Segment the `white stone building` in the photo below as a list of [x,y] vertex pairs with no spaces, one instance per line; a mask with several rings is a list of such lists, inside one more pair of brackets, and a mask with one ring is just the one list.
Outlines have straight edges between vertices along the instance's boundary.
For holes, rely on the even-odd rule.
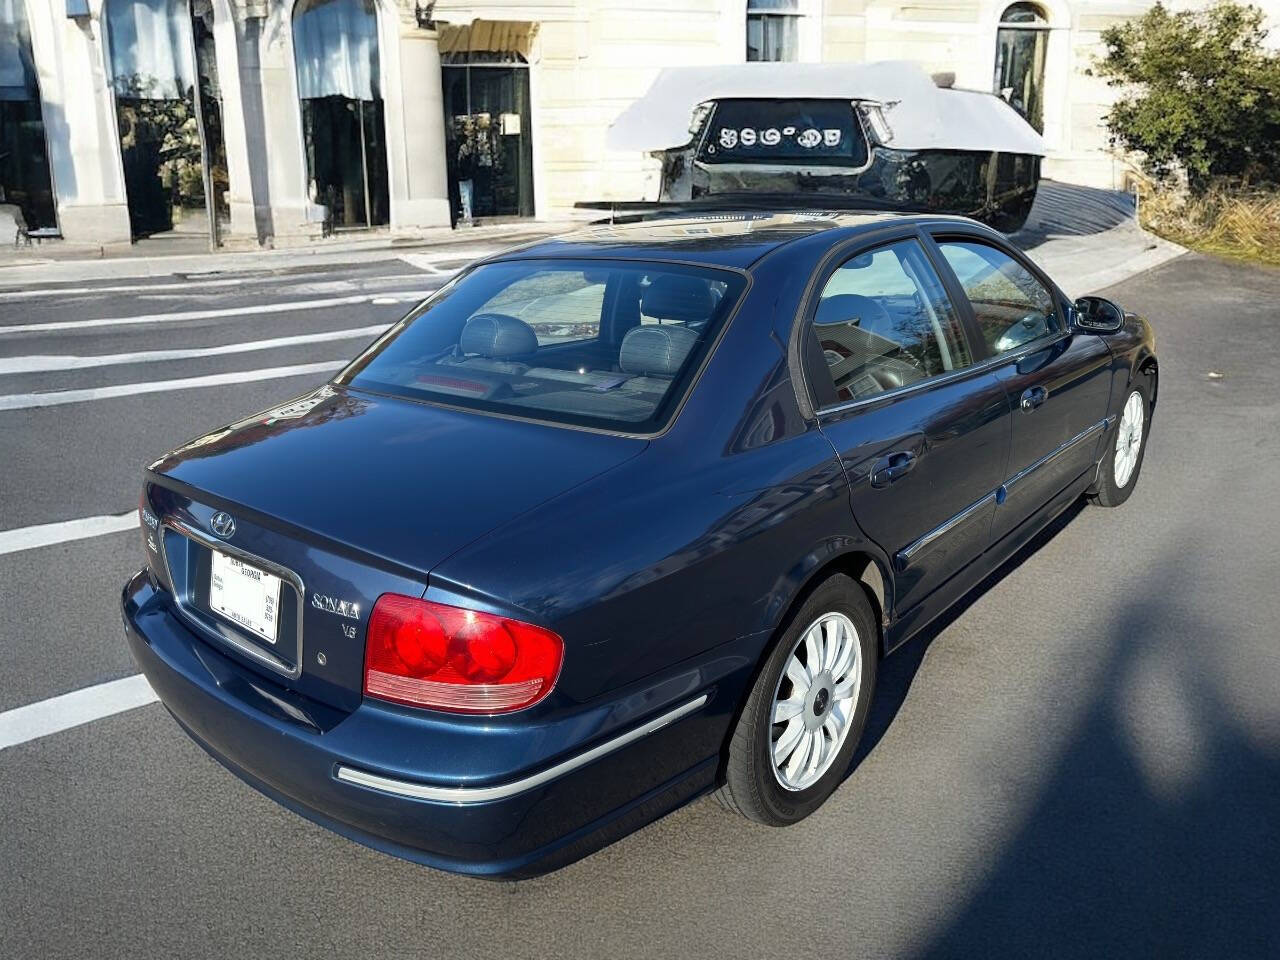
[[[1110,153],[1103,118],[1110,89],[1088,74],[1104,27],[1144,11],[1151,0],[522,0],[475,2],[410,0],[0,0],[0,203],[20,209],[29,231],[103,244],[207,227],[211,207],[222,243],[249,244],[358,228],[409,232],[466,218],[555,216],[579,200],[636,199],[653,192],[654,160],[605,151],[605,128],[664,66],[786,59],[805,61],[917,60],[931,71],[954,71],[957,86],[1001,90],[1044,131],[1047,176],[1101,186],[1122,185],[1124,165]],[[1280,0],[1265,0],[1273,22],[1280,18]]]

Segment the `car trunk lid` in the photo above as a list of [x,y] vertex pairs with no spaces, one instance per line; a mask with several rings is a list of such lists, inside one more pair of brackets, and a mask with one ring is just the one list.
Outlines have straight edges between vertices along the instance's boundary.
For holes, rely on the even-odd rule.
[[421,596],[431,567],[478,537],[642,451],[642,440],[487,416],[326,386],[312,394],[199,437],[151,465],[144,505],[158,517],[160,534],[152,565],[173,592],[180,614],[198,633],[246,665],[307,696],[344,710],[355,708],[361,697],[365,629],[374,603],[383,592]]

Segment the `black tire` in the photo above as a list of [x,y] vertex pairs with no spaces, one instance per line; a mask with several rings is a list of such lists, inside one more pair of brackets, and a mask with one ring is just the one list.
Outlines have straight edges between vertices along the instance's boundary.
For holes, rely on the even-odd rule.
[[1139,478],[1150,431],[1150,405],[1146,386],[1135,382],[1127,393],[1125,403],[1129,404],[1131,395],[1137,394],[1141,402],[1142,426],[1136,459],[1128,476],[1123,484],[1117,481],[1116,465],[1118,445],[1124,441],[1123,405],[1115,427],[1108,438],[1095,487],[1088,496],[1091,503],[1106,507],[1116,507],[1124,503],[1131,495]]
[[[753,686],[729,740],[724,784],[716,794],[723,806],[750,819],[770,826],[785,826],[796,823],[817,809],[833,792],[845,776],[864,729],[875,686],[878,661],[878,632],[872,608],[860,584],[838,573],[823,581],[790,616]],[[774,698],[787,662],[811,625],[833,611],[848,617],[856,631],[862,674],[847,734],[825,773],[803,791],[784,788],[772,762]]]

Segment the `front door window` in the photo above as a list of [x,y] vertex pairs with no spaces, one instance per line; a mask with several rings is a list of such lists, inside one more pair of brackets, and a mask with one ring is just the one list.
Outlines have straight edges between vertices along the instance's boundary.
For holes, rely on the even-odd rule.
[[1060,327],[1053,295],[1023,266],[1007,254],[987,244],[957,240],[941,240],[938,247],[964,289],[990,354],[999,354],[1011,351],[1057,332]]

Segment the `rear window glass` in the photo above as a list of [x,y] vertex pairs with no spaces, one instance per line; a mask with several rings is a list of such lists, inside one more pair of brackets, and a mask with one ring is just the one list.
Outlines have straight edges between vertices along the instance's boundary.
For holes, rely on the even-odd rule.
[[759,163],[801,165],[833,165],[859,167],[865,164],[868,156],[865,138],[850,101],[818,99],[720,100],[713,110],[698,160],[709,163]]
[[339,375],[338,383],[405,397],[566,423],[632,432],[650,432],[665,424],[746,284],[738,273],[682,265],[619,261],[519,260],[482,265],[462,276],[413,313]]

